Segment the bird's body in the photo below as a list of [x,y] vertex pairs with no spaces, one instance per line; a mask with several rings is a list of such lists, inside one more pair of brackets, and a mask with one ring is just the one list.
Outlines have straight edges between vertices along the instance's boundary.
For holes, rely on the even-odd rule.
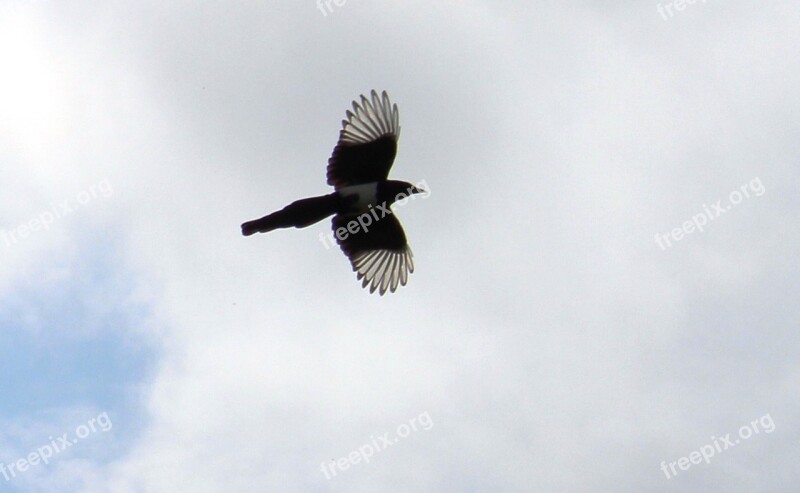
[[378,194],[378,182],[368,183],[348,186],[342,188],[336,192],[343,198],[349,207],[349,212],[354,213],[362,213],[367,211],[370,205],[374,206],[379,203]]
[[386,92],[380,97],[372,90],[371,101],[362,95],[361,104],[353,102],[353,111],[348,111],[336,146],[329,161],[327,172],[328,184],[336,187],[332,194],[298,200],[278,211],[258,219],[242,224],[242,233],[246,236],[259,232],[265,233],[279,228],[306,227],[333,215],[332,225],[337,240],[343,252],[348,256],[364,287],[370,284],[370,292],[378,291],[382,296],[387,290],[394,292],[398,285],[406,285],[408,274],[413,272],[412,255],[402,228],[390,208],[393,202],[423,191],[408,182],[388,180],[388,174],[395,157],[400,128],[397,107],[389,102]]

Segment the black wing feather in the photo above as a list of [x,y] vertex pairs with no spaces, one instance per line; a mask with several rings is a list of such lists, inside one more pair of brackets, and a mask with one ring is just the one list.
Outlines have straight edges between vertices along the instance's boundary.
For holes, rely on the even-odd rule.
[[347,119],[342,122],[343,127],[340,132],[339,139],[329,160],[327,170],[327,183],[338,189],[346,186],[373,182],[387,179],[397,151],[397,142],[400,130],[397,106],[391,103],[385,90],[380,97],[373,89],[370,100],[362,94],[360,103],[353,101],[353,111],[347,110]]
[[[400,223],[393,213],[372,222],[365,231],[353,215],[337,214],[332,221],[334,234],[343,252],[350,260],[353,269],[357,274],[357,278],[362,281],[362,287],[369,287],[371,294],[378,290],[382,296],[387,291],[395,292],[399,285],[406,286],[408,275],[414,271],[412,252],[407,243],[406,236]],[[351,234],[347,229],[348,225],[357,232]],[[347,233],[341,232],[338,228],[344,228]],[[357,229],[352,225],[358,225]]]

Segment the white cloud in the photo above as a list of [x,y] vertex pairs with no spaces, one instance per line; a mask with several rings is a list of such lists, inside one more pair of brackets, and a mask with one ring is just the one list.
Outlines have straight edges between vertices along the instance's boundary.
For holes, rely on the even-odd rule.
[[[116,2],[99,15],[87,6],[39,6],[49,60],[65,60],[59,79],[64,108],[79,121],[64,135],[40,137],[53,150],[67,146],[51,176],[45,159],[36,168],[45,180],[21,173],[17,179],[47,197],[69,194],[105,177],[115,184],[114,206],[107,214],[123,234],[127,267],[140,274],[154,313],[153,336],[164,346],[147,399],[149,426],[117,461],[62,472],[84,478],[92,491],[489,491],[637,491],[648,490],[703,491],[709,481],[731,491],[784,489],[796,473],[790,463],[792,355],[799,312],[789,304],[796,290],[795,160],[798,61],[790,55],[799,40],[790,4],[709,3],[666,22],[646,8],[543,5],[509,2],[347,4],[324,18],[312,3],[255,7],[183,3],[131,7]],[[360,288],[343,255],[318,243],[321,226],[248,238],[239,237],[237,225],[307,195],[324,193],[324,167],[349,100],[370,88],[387,89],[400,108],[403,131],[393,177],[428,181],[436,193],[400,211],[418,267],[406,287],[392,297],[370,297]],[[730,212],[711,229],[662,252],[652,237],[684,221],[704,201],[724,194],[757,175],[763,179],[768,193]],[[776,432],[666,481],[658,466],[766,412],[775,418]],[[319,463],[348,452],[368,438],[427,410],[436,427],[397,444],[371,462],[326,481]],[[782,470],[784,484],[762,473],[769,469]]]

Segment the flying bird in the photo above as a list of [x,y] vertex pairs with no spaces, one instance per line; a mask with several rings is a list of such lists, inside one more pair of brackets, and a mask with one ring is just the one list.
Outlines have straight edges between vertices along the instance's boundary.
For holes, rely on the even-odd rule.
[[370,99],[361,94],[360,103],[354,100],[342,123],[338,141],[328,161],[326,182],[336,190],[331,194],[298,200],[278,211],[258,219],[242,223],[241,229],[244,236],[290,227],[303,228],[333,215],[332,224],[333,234],[343,253],[347,256],[363,287],[369,286],[370,293],[377,291],[383,296],[387,291],[395,292],[399,284],[405,286],[409,275],[414,270],[412,254],[402,227],[391,208],[394,202],[426,191],[408,182],[387,179],[396,154],[400,129],[397,105],[391,103],[385,90],[380,96],[373,89]]

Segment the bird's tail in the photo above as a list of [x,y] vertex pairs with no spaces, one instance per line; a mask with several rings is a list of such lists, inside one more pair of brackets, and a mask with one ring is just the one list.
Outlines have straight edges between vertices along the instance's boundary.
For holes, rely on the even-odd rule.
[[294,202],[280,210],[256,220],[245,222],[241,226],[243,236],[249,236],[255,233],[265,233],[276,229],[293,227],[302,228],[320,221],[337,212],[339,197],[334,193],[328,195],[303,199]]

